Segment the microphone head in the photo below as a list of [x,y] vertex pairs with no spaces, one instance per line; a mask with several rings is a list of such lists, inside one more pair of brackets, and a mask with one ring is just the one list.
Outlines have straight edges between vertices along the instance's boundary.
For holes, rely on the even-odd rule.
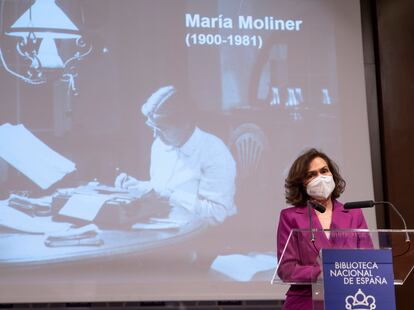
[[321,213],[323,213],[327,210],[326,209],[324,206],[317,202],[312,200],[309,200],[309,202],[310,206]]
[[374,206],[375,205],[374,201],[370,200],[366,200],[368,201],[360,201],[352,202],[348,202],[344,204],[344,209],[349,209],[366,208],[370,208]]

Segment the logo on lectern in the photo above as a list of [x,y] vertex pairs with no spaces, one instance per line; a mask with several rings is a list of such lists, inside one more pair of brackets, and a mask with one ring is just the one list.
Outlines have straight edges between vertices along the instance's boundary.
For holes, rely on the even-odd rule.
[[350,295],[348,295],[345,299],[345,300],[346,305],[345,306],[347,310],[372,310],[376,308],[376,302],[375,298],[371,295],[367,295],[360,289],[358,289],[358,290],[354,296]]

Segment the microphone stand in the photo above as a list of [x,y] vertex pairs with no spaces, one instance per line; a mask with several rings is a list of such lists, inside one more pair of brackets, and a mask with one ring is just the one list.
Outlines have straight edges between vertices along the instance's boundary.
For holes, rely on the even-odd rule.
[[314,245],[315,239],[315,235],[313,229],[313,224],[311,210],[311,205],[309,201],[307,204],[308,215],[309,217],[310,227],[311,237],[311,241]]
[[[391,206],[394,211],[395,211],[402,221],[404,226],[404,229],[407,230],[407,226],[405,220],[401,214],[398,210],[391,202],[383,201],[373,203],[376,205],[387,205]],[[405,232],[405,241],[406,243],[410,243],[410,238],[408,232]]]

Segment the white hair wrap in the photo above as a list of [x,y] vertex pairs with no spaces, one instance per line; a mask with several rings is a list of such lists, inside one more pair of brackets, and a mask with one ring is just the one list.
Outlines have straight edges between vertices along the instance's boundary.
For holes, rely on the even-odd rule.
[[142,106],[141,111],[144,115],[148,117],[148,116],[157,112],[166,101],[169,98],[176,92],[176,90],[174,86],[164,86],[166,87],[162,87],[152,94]]

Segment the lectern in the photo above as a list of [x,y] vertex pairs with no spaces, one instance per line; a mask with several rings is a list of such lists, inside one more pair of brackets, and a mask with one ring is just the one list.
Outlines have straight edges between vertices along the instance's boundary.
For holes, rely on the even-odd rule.
[[313,310],[334,310],[341,309],[354,310],[361,309],[390,310],[395,309],[395,302],[394,285],[403,285],[413,269],[414,263],[414,230],[353,229],[329,230],[311,229],[293,229],[280,257],[271,284],[279,283],[294,285],[307,285],[312,287]]

